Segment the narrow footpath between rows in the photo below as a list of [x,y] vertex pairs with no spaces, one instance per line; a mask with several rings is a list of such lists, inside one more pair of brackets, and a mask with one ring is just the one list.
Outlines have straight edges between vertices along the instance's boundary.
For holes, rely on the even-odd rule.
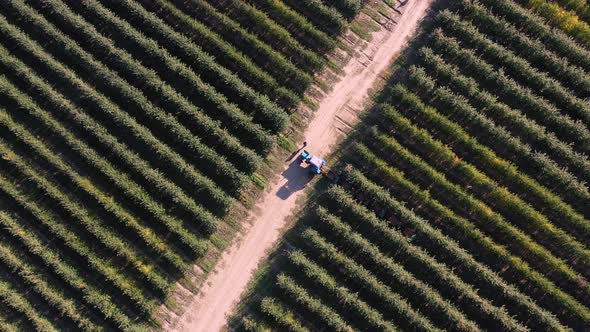
[[[222,256],[215,269],[207,278],[200,291],[186,309],[184,314],[169,326],[163,328],[172,331],[210,332],[222,330],[229,315],[239,300],[257,266],[266,256],[267,252],[279,239],[289,217],[295,212],[297,199],[303,195],[305,187],[309,179],[306,170],[299,167],[297,162],[292,160],[286,163],[285,168],[278,181],[270,185],[266,192],[256,205],[251,214],[252,223],[227,251]],[[313,155],[326,156],[333,150],[343,132],[356,122],[358,114],[366,104],[369,91],[403,48],[428,10],[432,0],[410,0],[400,9],[403,13],[392,29],[384,29],[376,34],[370,43],[358,57],[352,58],[346,66],[339,82],[335,84],[333,90],[320,101],[320,106],[305,132],[304,136],[308,144],[307,148]]]

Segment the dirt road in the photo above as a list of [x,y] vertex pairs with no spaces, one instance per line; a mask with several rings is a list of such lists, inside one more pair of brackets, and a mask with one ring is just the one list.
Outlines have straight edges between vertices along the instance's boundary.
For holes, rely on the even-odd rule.
[[[254,220],[251,226],[241,238],[224,253],[214,272],[209,275],[201,290],[182,316],[178,318],[175,324],[166,329],[173,331],[220,331],[226,323],[227,316],[234,308],[261,259],[265,257],[267,252],[279,238],[288,218],[294,211],[297,199],[301,196],[308,181],[307,170],[300,168],[296,160],[287,164],[278,182],[273,184],[257,204],[252,216]],[[304,136],[307,142],[309,151],[319,155],[327,155],[334,147],[343,131],[355,123],[358,114],[366,103],[368,92],[405,44],[430,6],[431,0],[409,0],[403,9],[403,14],[391,31],[384,29],[376,34],[369,45],[359,57],[351,59],[344,69],[344,74],[331,93],[324,97],[316,114],[306,131]]]

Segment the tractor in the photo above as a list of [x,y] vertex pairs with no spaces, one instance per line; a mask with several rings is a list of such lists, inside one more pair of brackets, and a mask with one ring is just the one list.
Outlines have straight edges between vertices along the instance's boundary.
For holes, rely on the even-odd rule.
[[315,156],[311,155],[308,151],[304,150],[301,154],[299,159],[309,165],[308,169],[309,169],[310,174],[314,175],[319,174],[321,174],[322,170],[322,166],[323,167],[327,165],[326,161],[317,156]]

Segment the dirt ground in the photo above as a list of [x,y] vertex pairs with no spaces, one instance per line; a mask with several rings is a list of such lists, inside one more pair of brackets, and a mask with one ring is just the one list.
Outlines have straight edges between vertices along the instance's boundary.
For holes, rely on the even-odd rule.
[[[252,212],[252,222],[241,237],[225,252],[215,269],[209,276],[182,316],[177,317],[173,322],[164,322],[164,329],[170,331],[218,331],[223,329],[229,315],[239,300],[261,260],[267,256],[267,252],[279,239],[283,229],[297,207],[296,201],[303,195],[303,190],[309,181],[307,170],[299,166],[296,154],[286,165],[277,182],[271,184]],[[426,13],[432,0],[409,0],[400,9],[404,14],[397,18],[396,24],[388,29],[382,29],[374,34],[371,42],[346,65],[340,81],[334,85],[333,90],[320,100],[319,107],[304,134],[305,139],[308,143],[306,149],[313,154],[324,156],[330,154],[339,140],[356,122],[359,114],[367,103],[368,93],[402,49]]]

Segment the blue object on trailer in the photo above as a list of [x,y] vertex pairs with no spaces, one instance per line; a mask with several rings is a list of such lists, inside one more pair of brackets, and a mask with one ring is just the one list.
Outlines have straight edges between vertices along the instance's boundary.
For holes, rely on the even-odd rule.
[[305,149],[301,154],[300,156],[302,160],[303,161],[307,160],[308,162],[310,158],[311,160],[311,156]]

